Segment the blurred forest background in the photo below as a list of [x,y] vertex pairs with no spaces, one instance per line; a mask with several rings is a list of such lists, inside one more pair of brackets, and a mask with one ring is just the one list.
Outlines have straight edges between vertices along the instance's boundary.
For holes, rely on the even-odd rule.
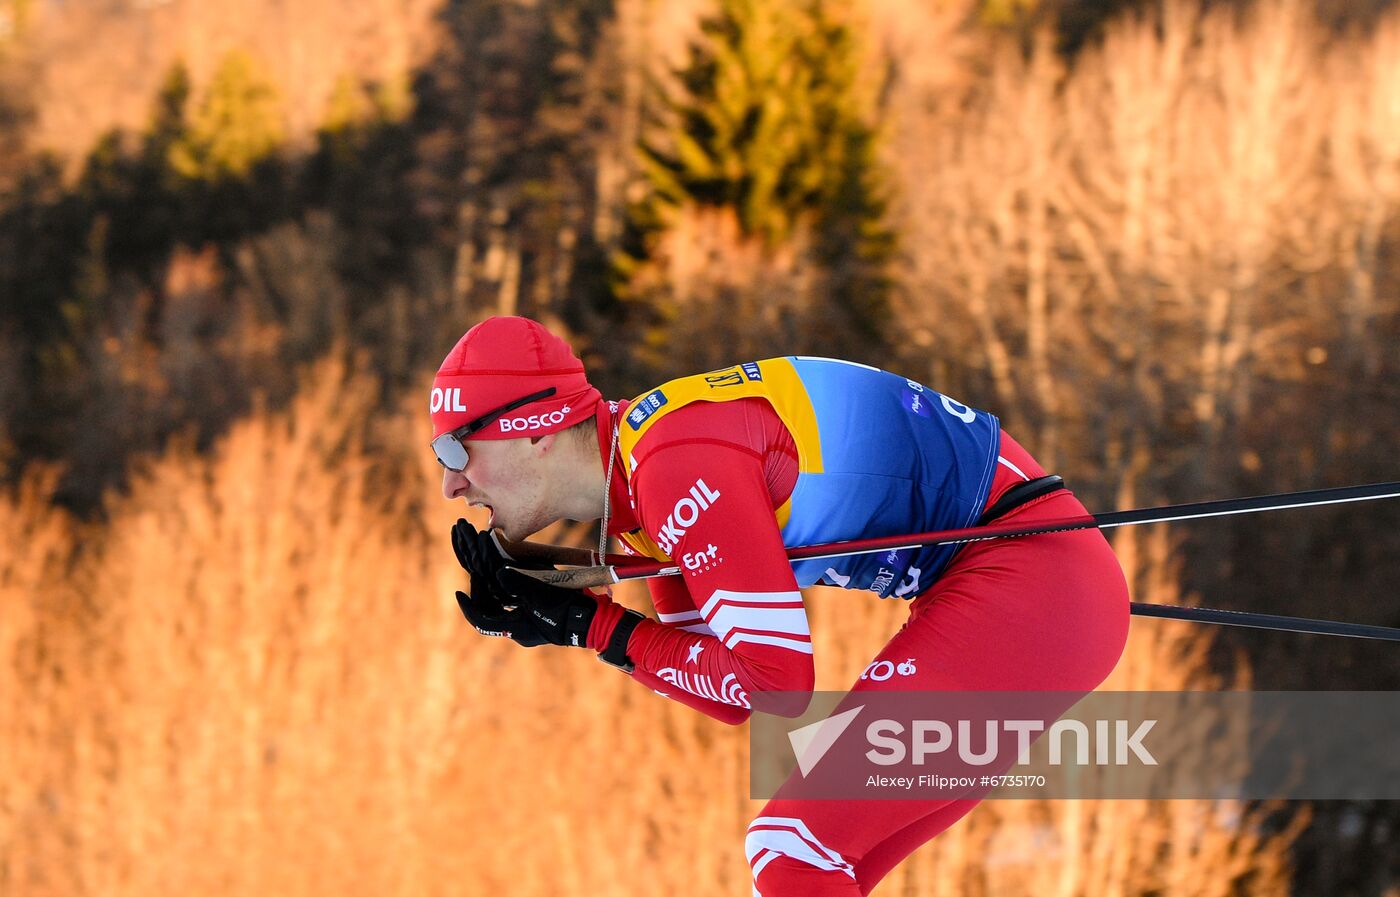
[[[239,0],[0,0],[0,693],[0,893],[15,894],[748,894],[741,833],[749,816],[744,734],[683,711],[575,652],[525,652],[471,634],[450,598],[462,581],[445,537],[460,509],[443,502],[427,445],[426,380],[456,336],[486,314],[525,313],[569,334],[607,396],[631,396],[666,377],[778,353],[832,354],[883,365],[991,411],[1095,510],[1400,478],[1400,11],[1387,2],[1171,0]],[[878,894],[1400,896],[1400,808],[1388,803],[1287,804],[989,802],[896,871]],[[1116,534],[1137,598],[1400,625],[1400,507],[1380,502]],[[1138,621],[1111,688],[1400,688],[1400,655],[1380,644]],[[817,589],[811,596],[820,688],[843,688],[899,623],[904,608]],[[583,541],[581,527],[546,536]]]

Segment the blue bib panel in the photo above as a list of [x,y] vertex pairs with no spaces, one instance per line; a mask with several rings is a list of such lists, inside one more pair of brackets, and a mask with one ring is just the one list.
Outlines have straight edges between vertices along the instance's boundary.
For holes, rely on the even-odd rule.
[[[1000,427],[996,416],[969,407],[913,381],[872,367],[837,360],[797,356],[754,362],[670,382],[636,399],[622,427],[621,447],[625,458],[655,421],[695,401],[726,401],[753,396],[767,398],[791,433],[799,454],[799,473],[792,495],[776,516],[786,547],[973,526],[985,506],[998,459]],[[799,586],[823,584],[871,591],[881,597],[911,598],[928,588],[947,565],[958,546],[939,546],[796,562],[793,567]],[[644,538],[628,541],[641,552],[656,556],[659,549]]]

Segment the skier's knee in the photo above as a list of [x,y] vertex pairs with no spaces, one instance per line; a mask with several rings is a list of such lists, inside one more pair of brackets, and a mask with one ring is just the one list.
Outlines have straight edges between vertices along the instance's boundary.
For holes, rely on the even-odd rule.
[[745,848],[754,881],[753,897],[793,897],[797,895],[860,895],[852,864],[838,852],[823,844],[800,818],[789,816],[760,816],[751,823],[746,834]]

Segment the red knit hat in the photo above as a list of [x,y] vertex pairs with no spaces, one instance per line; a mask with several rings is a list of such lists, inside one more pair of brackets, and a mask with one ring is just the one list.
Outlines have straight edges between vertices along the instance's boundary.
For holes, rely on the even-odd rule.
[[582,364],[565,341],[526,317],[491,317],[469,329],[446,356],[434,380],[430,404],[434,438],[509,403],[553,386],[555,394],[510,411],[500,420],[471,435],[476,439],[498,439],[542,435],[563,430],[595,415],[601,394],[589,384]]

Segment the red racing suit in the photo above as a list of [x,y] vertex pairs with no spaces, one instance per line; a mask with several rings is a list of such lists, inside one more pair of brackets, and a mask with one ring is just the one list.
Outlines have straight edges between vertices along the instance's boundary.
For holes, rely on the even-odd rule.
[[[614,472],[612,533],[632,542],[666,543],[683,574],[648,581],[658,619],[639,622],[627,645],[635,679],[659,694],[732,725],[750,716],[750,695],[758,691],[811,692],[814,680],[812,642],[802,594],[785,551],[779,521],[798,481],[798,450],[787,424],[763,398],[689,404],[656,421],[629,454],[630,478],[620,465]],[[996,540],[964,545],[934,579],[910,595],[910,617],[866,670],[888,660],[898,675],[859,678],[852,689],[1090,691],[1108,675],[1123,650],[1128,620],[1127,590],[1120,567],[1100,532],[1091,530],[1036,539]],[[977,801],[797,801],[772,800],[749,828],[746,846],[758,895],[865,894],[904,856],[964,815]],[[1026,451],[1002,431],[985,507],[990,507],[1008,488],[1045,473]],[[1001,521],[1070,516],[1087,513],[1070,491],[1062,490],[1017,508]],[[596,651],[606,646],[623,609],[604,603],[587,639]],[[612,418],[605,409],[599,413],[599,451],[607,459]],[[840,584],[840,572],[829,568],[824,582]]]

